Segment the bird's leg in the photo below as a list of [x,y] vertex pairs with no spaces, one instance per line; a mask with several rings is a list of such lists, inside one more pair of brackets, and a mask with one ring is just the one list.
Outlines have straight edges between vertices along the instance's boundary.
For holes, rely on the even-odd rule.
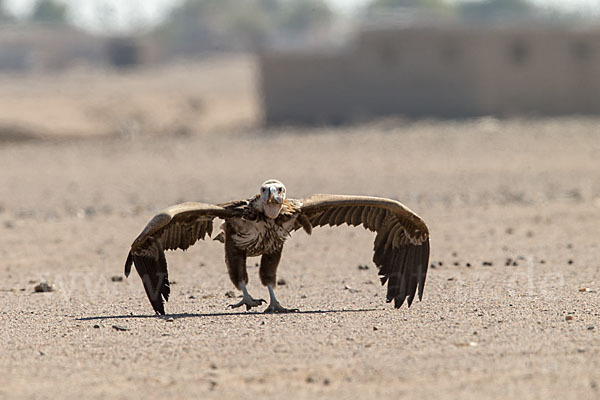
[[259,306],[263,303],[267,302],[263,299],[255,299],[251,297],[247,290],[245,283],[242,280],[239,285],[243,293],[243,297],[241,301],[235,304],[230,304],[229,307],[233,308],[237,308],[243,305],[246,305],[246,309],[249,310],[253,307]]
[[299,312],[299,309],[289,309],[282,307],[276,298],[274,292],[272,285],[268,285],[267,287],[268,287],[270,298],[270,302],[269,306],[265,309],[264,313],[286,313]]

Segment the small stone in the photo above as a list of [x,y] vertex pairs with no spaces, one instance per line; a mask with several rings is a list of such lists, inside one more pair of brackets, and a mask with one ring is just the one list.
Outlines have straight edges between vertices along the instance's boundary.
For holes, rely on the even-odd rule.
[[565,320],[568,321],[569,321],[573,320],[573,316],[571,315],[567,315],[566,317],[565,315]]
[[187,298],[190,299],[195,299],[197,298],[193,295],[191,295]]
[[377,331],[379,329],[375,326],[373,326],[373,331]]
[[100,325],[96,324],[94,325],[93,326],[94,329],[99,329],[100,327]]
[[430,266],[430,268],[434,269],[438,267],[437,266],[435,263],[431,263]]
[[364,265],[360,264],[359,266],[358,264],[358,269],[361,270],[368,270],[369,268],[369,266],[368,265]]
[[505,232],[506,232],[506,234],[510,235],[514,233],[514,229],[512,228],[507,228]]
[[307,295],[305,294],[303,294],[299,297],[302,299],[306,299],[307,297]]
[[310,376],[309,375],[306,379],[307,384],[308,383],[312,383],[314,382],[314,378]]
[[225,296],[228,298],[235,298],[236,296],[235,292],[230,290],[225,293]]
[[489,261],[485,261],[481,264],[484,266],[493,266],[493,263]]
[[568,244],[567,244],[566,248],[568,249],[572,249],[573,247],[574,246],[570,243]]
[[344,288],[344,290],[347,290],[351,293],[356,293],[360,291],[357,289],[355,289],[347,285],[345,285]]
[[112,325],[112,328],[117,331],[128,331],[129,329],[125,327],[117,325]]
[[174,322],[174,318],[172,317],[170,317],[166,319],[166,322]]
[[540,264],[545,264],[545,260],[541,259],[543,260],[540,260]]
[[453,264],[454,266],[458,266],[461,264],[458,262],[454,262]]
[[34,287],[34,292],[38,293],[51,292],[54,290],[52,286],[46,282],[42,282],[40,283]]
[[592,325],[589,325],[587,328],[587,330],[593,330],[596,328]]
[[123,281],[123,277],[121,276],[112,276],[111,279],[112,282],[121,282]]
[[211,369],[215,370],[217,369],[217,365],[215,363],[211,363],[210,366]]
[[281,278],[280,277],[277,281],[277,285],[282,286],[282,285],[286,285],[286,283],[285,279]]
[[516,262],[518,261],[513,261],[512,266],[517,266],[520,265]]
[[443,266],[443,262],[441,261],[439,261],[438,264],[439,266]]
[[323,380],[323,384],[325,385],[329,385],[330,384],[330,380],[326,378],[326,379]]
[[450,281],[454,281],[456,279],[453,277],[451,277],[446,280]]
[[469,268],[471,267],[471,264],[470,263],[466,263],[466,267]]
[[569,265],[573,264],[573,260],[571,259],[569,259],[568,262]]
[[590,292],[591,290],[589,288],[585,287],[581,288],[580,287],[579,292]]

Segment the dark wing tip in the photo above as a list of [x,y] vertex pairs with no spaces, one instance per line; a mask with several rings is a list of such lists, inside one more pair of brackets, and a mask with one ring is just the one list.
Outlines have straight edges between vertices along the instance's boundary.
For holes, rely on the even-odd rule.
[[394,301],[394,308],[400,308],[406,301],[407,307],[411,307],[416,296],[422,301],[423,290],[428,266],[429,254],[429,242],[428,240],[420,245],[411,245],[398,248],[392,251],[388,249],[384,256],[374,256],[380,262],[376,264],[380,265],[380,277],[382,284],[388,283],[388,288],[386,302]]
[[163,315],[165,314],[164,305],[164,301],[168,301],[170,292],[170,288],[167,271],[167,265],[164,253],[160,251],[157,259],[151,256],[135,255],[132,256],[134,264],[138,273],[142,280],[143,285],[148,298],[152,306],[156,313]]
[[127,257],[124,269],[124,273],[126,277],[128,277],[131,271],[131,267],[132,265],[133,259],[131,251],[128,253],[128,257]]

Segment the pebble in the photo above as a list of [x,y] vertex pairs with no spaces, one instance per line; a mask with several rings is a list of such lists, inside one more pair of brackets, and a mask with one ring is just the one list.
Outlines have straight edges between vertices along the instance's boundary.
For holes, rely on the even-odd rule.
[[569,259],[568,262],[569,265],[573,264],[573,260],[571,259]]
[[232,290],[225,292],[225,294],[224,295],[228,298],[235,298],[236,296],[235,292],[234,292]]
[[277,280],[277,285],[286,285],[286,283],[285,279],[281,278]]
[[573,316],[571,315],[567,315],[566,317],[565,315],[565,320],[568,321],[569,321],[573,320]]
[[166,319],[166,322],[174,322],[174,318],[172,317],[170,317]]
[[357,289],[355,289],[347,285],[345,285],[344,288],[344,290],[347,290],[351,293],[356,293],[360,291]]
[[373,331],[377,331],[379,329],[375,326],[373,326]]
[[470,263],[466,263],[466,267],[469,268],[471,267],[471,264]]
[[359,266],[358,264],[358,269],[361,270],[368,270],[369,268],[369,266],[368,265],[364,265],[360,264]]
[[589,325],[587,328],[587,330],[593,330],[596,328],[592,325]]
[[128,331],[129,329],[125,327],[117,325],[112,325],[112,328],[117,331]]
[[47,292],[51,292],[54,290],[52,286],[46,282],[42,282],[40,283],[34,287],[34,292],[39,293]]
[[191,295],[187,298],[190,299],[195,299],[197,298],[193,295]]
[[485,261],[481,264],[484,266],[493,266],[493,263],[489,261]]
[[123,277],[121,276],[112,276],[111,279],[112,282],[119,282],[123,281]]
[[100,327],[100,325],[96,324],[94,325],[93,326],[94,329],[99,329]]

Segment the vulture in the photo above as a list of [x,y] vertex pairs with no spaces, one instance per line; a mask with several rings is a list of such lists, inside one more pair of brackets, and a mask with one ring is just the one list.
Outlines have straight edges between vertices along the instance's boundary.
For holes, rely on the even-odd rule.
[[248,276],[246,262],[247,257],[261,256],[259,272],[261,283],[268,288],[270,301],[264,313],[285,313],[299,310],[282,307],[275,295],[276,275],[285,242],[292,232],[302,228],[309,235],[314,227],[346,225],[363,227],[375,232],[373,261],[376,265],[382,285],[387,284],[387,303],[394,301],[394,307],[398,308],[406,301],[409,308],[417,294],[422,299],[430,252],[429,231],[424,221],[415,213],[398,201],[377,197],[317,194],[302,200],[286,198],[286,187],[279,180],[267,180],[260,186],[260,192],[248,199],[213,205],[195,202],[187,202],[169,207],[155,215],[132,243],[125,265],[125,277],[130,275],[132,263],[141,278],[149,301],[157,314],[165,315],[164,302],[168,300],[170,291],[165,250],[187,249],[198,241],[212,236],[213,222],[216,218],[223,220],[220,233],[214,238],[224,244],[225,261],[232,284],[243,294],[242,300],[229,306],[235,308],[246,306],[247,310],[260,306],[266,300],[253,298],[247,291]]

